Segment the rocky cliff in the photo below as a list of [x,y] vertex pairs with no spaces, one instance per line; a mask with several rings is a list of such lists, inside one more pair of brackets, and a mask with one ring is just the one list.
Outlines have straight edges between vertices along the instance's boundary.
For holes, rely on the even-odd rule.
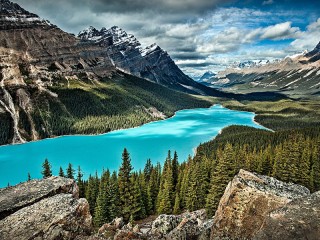
[[43,180],[34,180],[11,187],[0,190],[0,239],[10,239],[14,240],[29,239],[73,239],[90,235],[92,231],[92,218],[89,211],[89,206],[87,200],[78,198],[78,188],[74,180],[58,177],[51,177]]

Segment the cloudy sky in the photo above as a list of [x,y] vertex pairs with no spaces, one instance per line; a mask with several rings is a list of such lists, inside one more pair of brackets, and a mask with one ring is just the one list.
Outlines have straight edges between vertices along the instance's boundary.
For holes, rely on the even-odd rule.
[[155,42],[168,52],[184,72],[194,77],[202,74],[207,70],[218,71],[235,62],[239,61],[280,58],[309,49],[313,49],[320,40],[320,0],[181,0],[50,0],[14,0],[29,11],[35,13],[57,25],[64,30],[76,34],[83,29],[92,26],[96,28],[118,26],[135,35],[145,47]]

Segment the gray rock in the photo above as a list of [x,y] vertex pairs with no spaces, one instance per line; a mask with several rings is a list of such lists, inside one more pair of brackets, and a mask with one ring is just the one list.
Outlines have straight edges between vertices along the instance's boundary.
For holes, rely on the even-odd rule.
[[310,193],[308,189],[302,186],[291,183],[286,183],[279,181],[274,178],[260,175],[242,170],[241,170],[228,185],[221,199],[215,215],[214,222],[212,229],[211,239],[220,239],[224,237],[232,239],[251,239],[257,232],[270,212],[283,206],[294,199],[300,198],[309,195]]
[[320,239],[320,192],[313,193],[315,194],[294,200],[290,202],[281,208],[271,212],[266,218],[263,225],[259,231],[255,236],[254,239],[259,240],[275,240],[279,239],[283,240],[300,239],[316,240]]
[[76,199],[70,194],[59,194],[54,196],[44,199],[30,206],[21,209],[0,221],[0,239],[9,239],[13,240],[30,239],[73,239],[78,236],[90,236],[92,229],[92,218],[90,214],[88,202],[84,199]]
[[170,215],[161,214],[153,221],[151,229],[151,234],[162,236],[169,233],[171,231],[178,226],[182,219],[182,216]]
[[32,180],[29,182],[22,183],[15,186],[6,188],[0,189],[0,220],[11,214],[24,207],[29,206],[41,200],[60,193],[70,193],[74,198],[78,198],[79,192],[78,187],[74,180],[65,178],[57,177],[51,177],[46,179],[40,180]]

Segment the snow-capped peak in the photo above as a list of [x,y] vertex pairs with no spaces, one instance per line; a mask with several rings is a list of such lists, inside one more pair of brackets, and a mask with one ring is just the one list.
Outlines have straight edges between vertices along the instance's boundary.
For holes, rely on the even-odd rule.
[[155,43],[154,43],[149,46],[143,49],[142,47],[140,50],[140,52],[142,56],[145,56],[151,53],[152,52],[156,51],[156,50],[161,48]]

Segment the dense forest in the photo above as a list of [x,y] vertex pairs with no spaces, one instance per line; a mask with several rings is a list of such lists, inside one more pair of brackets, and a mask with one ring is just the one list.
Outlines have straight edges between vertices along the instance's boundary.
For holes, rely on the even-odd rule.
[[[227,184],[240,169],[244,169],[275,177],[280,180],[304,185],[312,191],[320,190],[320,133],[319,128],[315,128],[295,130],[288,130],[273,132],[240,126],[232,126],[225,129],[216,139],[200,145],[195,156],[179,162],[177,153],[169,152],[162,167],[159,163],[153,164],[151,160],[147,160],[144,170],[134,171],[128,150],[124,149],[122,156],[122,164],[118,171],[110,173],[108,169],[100,176],[96,175],[90,176],[88,180],[83,180],[80,166],[76,172],[70,163],[65,173],[61,167],[58,175],[76,179],[80,190],[80,197],[85,197],[89,203],[95,226],[98,227],[118,216],[122,216],[127,221],[139,220],[151,215],[164,213],[169,214],[178,214],[187,210],[192,211],[197,209],[206,208],[209,216],[213,216],[216,208]],[[52,175],[50,164],[47,159],[43,165],[43,176],[47,177]]]

